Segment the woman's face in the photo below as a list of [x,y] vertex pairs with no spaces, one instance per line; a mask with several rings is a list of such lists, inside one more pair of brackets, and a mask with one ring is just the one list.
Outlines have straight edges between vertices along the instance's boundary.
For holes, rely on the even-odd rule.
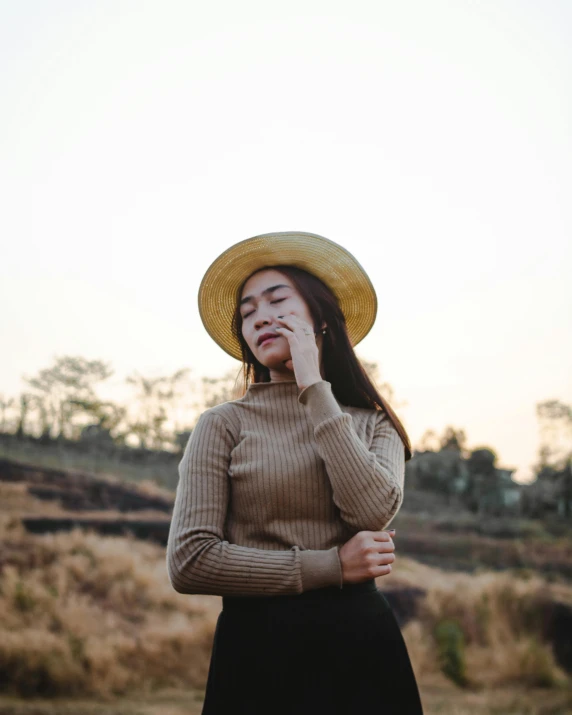
[[[291,357],[289,343],[286,337],[275,332],[276,327],[283,327],[277,319],[278,316],[296,315],[313,326],[313,320],[307,305],[288,277],[273,269],[266,269],[256,273],[248,279],[242,290],[240,311],[242,318],[242,335],[254,355],[261,364],[273,370],[283,371],[286,363]],[[260,344],[260,339],[265,333],[276,334],[274,338]],[[319,334],[319,347],[321,347],[321,334]]]

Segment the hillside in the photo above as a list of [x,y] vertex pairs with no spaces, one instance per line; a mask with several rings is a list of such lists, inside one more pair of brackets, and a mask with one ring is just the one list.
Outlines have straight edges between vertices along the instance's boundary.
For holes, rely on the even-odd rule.
[[[44,472],[11,464],[8,481],[0,481],[0,586],[0,715],[52,715],[56,712],[97,713],[97,698],[121,698],[121,708],[105,713],[188,713],[200,703],[206,679],[214,629],[221,602],[220,597],[177,595],[167,581],[164,546],[151,534],[151,540],[136,539],[132,534],[106,535],[80,527],[36,535],[25,528],[25,519],[72,519],[128,525],[167,521],[169,495],[151,487],[141,488],[111,480],[99,485],[88,475],[68,474],[76,489],[73,504],[65,495],[66,471]],[[542,534],[520,539],[527,565],[492,572],[479,563],[464,571],[453,570],[454,559],[467,560],[462,544],[472,543],[472,554],[490,554],[488,541],[511,548],[515,539],[478,534],[478,526],[458,517],[453,529],[447,518],[430,520],[422,513],[413,515],[403,511],[396,520],[396,560],[393,573],[377,580],[399,619],[422,690],[427,713],[564,713],[572,709],[572,586],[565,574],[542,570],[540,545],[544,544],[553,563],[570,564],[563,538]],[[407,553],[407,544],[441,557],[447,568],[420,562]],[[68,711],[63,700],[55,711],[53,698],[76,698]],[[163,697],[172,705],[148,709]],[[31,697],[40,698],[32,710]],[[533,557],[540,568],[532,568]],[[497,567],[504,561],[497,555]]]
[[[522,573],[539,571],[549,579],[572,581],[572,525],[543,524],[541,520],[481,517],[443,504],[432,494],[408,493],[402,508],[392,523],[397,530],[396,545],[401,555],[413,557],[423,563],[447,570],[472,572],[482,568],[517,571]],[[117,479],[110,475],[98,476],[77,470],[38,466],[0,457],[0,482],[20,484],[25,491],[46,505],[20,514],[26,529],[34,533],[55,532],[80,527],[108,535],[132,534],[141,539],[149,539],[163,545],[167,542],[174,492],[159,487],[152,482],[137,483]]]

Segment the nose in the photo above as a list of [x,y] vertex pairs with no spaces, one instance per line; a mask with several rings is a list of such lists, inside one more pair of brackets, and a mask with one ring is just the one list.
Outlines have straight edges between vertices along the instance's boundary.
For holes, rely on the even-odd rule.
[[255,321],[255,326],[258,331],[262,326],[266,325],[270,325],[274,320],[262,309],[261,309]]

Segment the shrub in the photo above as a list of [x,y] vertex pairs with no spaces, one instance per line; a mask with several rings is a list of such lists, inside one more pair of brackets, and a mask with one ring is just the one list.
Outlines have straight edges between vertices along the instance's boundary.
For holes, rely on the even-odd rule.
[[465,655],[464,651],[465,647],[463,632],[457,621],[446,620],[437,624],[435,628],[434,635],[436,641],[440,665],[442,672],[457,685],[464,687],[469,683],[466,674]]

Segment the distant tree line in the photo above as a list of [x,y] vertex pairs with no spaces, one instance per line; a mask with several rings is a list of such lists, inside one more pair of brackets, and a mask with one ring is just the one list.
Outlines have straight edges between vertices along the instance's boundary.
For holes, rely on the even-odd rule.
[[526,484],[516,483],[512,477],[514,470],[498,467],[497,456],[492,448],[485,446],[467,449],[465,432],[448,426],[440,438],[430,429],[422,437],[407,468],[406,478],[409,489],[440,494],[446,504],[462,506],[477,514],[501,516],[505,514],[533,517],[552,516],[568,520],[572,517],[572,408],[558,401],[551,400],[539,403],[536,408],[541,427],[541,443],[538,462],[533,468],[536,479]]
[[[188,440],[198,415],[205,409],[237,397],[239,372],[230,372],[222,376],[191,379],[189,368],[178,370],[170,376],[146,377],[135,373],[125,378],[124,384],[130,392],[124,405],[98,397],[96,388],[115,374],[109,364],[76,356],[61,356],[35,376],[22,378],[28,388],[17,398],[7,398],[0,394],[0,434],[20,441],[32,440],[41,444],[64,444],[74,450],[98,453],[102,459],[125,455],[130,462],[143,464],[178,459]],[[498,467],[496,451],[484,445],[469,450],[465,431],[448,426],[440,437],[432,430],[427,430],[415,448],[406,473],[408,488],[439,494],[447,504],[458,504],[478,514],[495,514],[514,513],[533,516],[551,514],[568,520],[572,515],[572,407],[556,400],[549,400],[536,405],[541,434],[541,445],[538,462],[534,467],[536,478],[530,485],[520,485],[511,478],[514,470]],[[377,363],[362,360],[364,367],[379,391],[394,407],[398,408],[391,385],[381,381]]]
[[[32,436],[48,442],[61,440],[106,444],[156,450],[180,451],[181,444],[190,433],[193,417],[202,406],[206,406],[219,396],[224,398],[231,380],[230,374],[216,379],[206,377],[193,381],[189,379],[190,368],[178,370],[172,375],[156,377],[145,377],[135,373],[126,377],[124,383],[131,392],[124,405],[97,396],[96,387],[105,382],[114,374],[109,365],[99,360],[89,360],[75,356],[55,357],[54,364],[32,377],[22,377],[28,388],[17,398],[6,398],[0,394],[0,432],[11,432],[21,439]],[[169,417],[182,410],[185,416],[182,424],[177,420],[169,422]]]

